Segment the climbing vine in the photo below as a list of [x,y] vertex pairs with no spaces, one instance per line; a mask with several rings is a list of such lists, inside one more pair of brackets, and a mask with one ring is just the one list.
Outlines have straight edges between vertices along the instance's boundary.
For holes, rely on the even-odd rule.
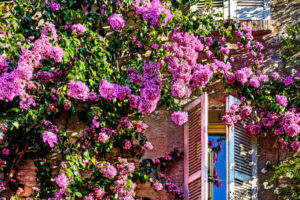
[[[292,76],[282,77],[275,73],[270,77],[257,70],[263,63],[262,43],[253,41],[252,30],[235,19],[216,20],[222,18],[222,13],[214,13],[208,2],[203,10],[193,11],[188,8],[198,1],[155,0],[151,1],[129,0],[86,0],[82,1],[70,0],[32,0],[1,4],[0,10],[1,17],[0,26],[0,123],[2,144],[0,166],[4,176],[0,185],[0,190],[3,194],[9,190],[18,195],[20,186],[16,178],[16,172],[25,154],[33,154],[38,171],[39,182],[32,195],[31,199],[134,199],[136,184],[150,182],[156,192],[165,189],[177,199],[183,199],[185,195],[165,174],[171,162],[177,162],[184,155],[177,149],[156,160],[142,159],[144,152],[154,148],[144,132],[149,126],[143,122],[143,116],[151,113],[163,105],[173,112],[171,118],[178,126],[188,121],[188,114],[181,111],[182,101],[200,93],[216,80],[223,80],[227,95],[233,90],[238,90],[242,104],[233,106],[223,118],[226,125],[233,125],[238,121],[249,117],[250,121],[246,126],[250,134],[275,134],[285,147],[293,151],[300,151],[298,132],[300,128],[299,103],[299,73]],[[240,70],[232,70],[232,63],[237,62],[228,46],[234,37],[238,38],[236,46],[247,55],[238,63],[242,63]],[[74,117],[86,126],[79,132],[71,134],[69,130]],[[56,165],[59,171],[52,177],[51,165]],[[56,164],[48,158],[54,153],[57,157]]]

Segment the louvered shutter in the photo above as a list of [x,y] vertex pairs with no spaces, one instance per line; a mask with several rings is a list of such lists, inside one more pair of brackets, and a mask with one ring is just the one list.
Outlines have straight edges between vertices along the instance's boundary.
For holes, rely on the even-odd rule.
[[[212,0],[213,8],[215,9],[216,13],[221,12],[223,13],[225,18],[226,18],[228,17],[229,9],[228,5],[228,1],[220,0]],[[205,5],[205,0],[201,0],[201,1],[193,6],[192,7],[191,9],[194,11],[203,9]]]
[[[247,133],[246,130],[240,122],[233,127],[227,127],[228,154],[227,161],[228,166],[227,171],[227,199],[232,200],[253,200],[257,199],[257,148],[256,137]],[[233,103],[240,103],[238,99],[230,95],[227,99],[227,103],[226,107],[227,111]]]
[[185,192],[190,200],[205,200],[207,196],[207,145],[207,120],[208,114],[207,109],[207,94],[203,92],[202,96],[187,106],[185,110],[189,112],[189,121],[185,124],[184,129],[184,150],[185,154],[184,159],[184,182]]
[[269,20],[270,18],[270,0],[232,0],[233,2],[237,2],[232,4],[233,7],[237,7],[233,10],[235,10],[235,15],[232,17],[236,17],[241,20]]

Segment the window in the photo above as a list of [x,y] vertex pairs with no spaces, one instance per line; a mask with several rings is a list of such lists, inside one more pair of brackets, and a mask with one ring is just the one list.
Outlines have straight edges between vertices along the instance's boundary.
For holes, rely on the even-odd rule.
[[[217,11],[215,12],[220,12],[224,13],[224,18],[237,18],[241,20],[270,20],[270,0],[212,0],[213,6],[213,8]],[[202,0],[200,2],[192,7],[192,10],[196,10],[200,9],[204,7],[205,2],[206,1]]]
[[[226,127],[217,121],[210,120],[209,115],[213,115],[208,108],[208,103],[207,94],[203,93],[200,97],[187,106],[185,110],[189,112],[189,122],[184,125],[184,148],[185,152],[184,163],[184,185],[186,194],[190,200],[212,200],[216,199],[221,200],[252,200],[257,199],[257,153],[256,138],[248,134],[242,125],[238,124],[234,127]],[[219,190],[213,186],[211,182],[215,180],[213,168],[218,166],[212,165],[213,159],[213,153],[208,146],[208,138],[217,142],[223,146],[223,156],[219,161],[219,166],[217,170],[220,176],[220,181],[222,185]],[[229,109],[231,105],[239,101],[232,96],[228,96],[225,109]],[[220,199],[220,195],[223,191],[222,199]],[[225,139],[217,141],[220,137]],[[224,113],[226,111],[220,111]]]

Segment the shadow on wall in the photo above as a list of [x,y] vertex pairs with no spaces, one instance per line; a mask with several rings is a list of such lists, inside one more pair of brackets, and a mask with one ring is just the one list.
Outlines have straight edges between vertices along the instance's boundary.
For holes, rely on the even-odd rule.
[[[266,58],[265,56],[265,65],[264,72],[271,73],[277,66],[282,64],[281,57],[278,55],[281,50],[281,41],[282,43],[281,37],[283,36],[286,25],[290,24],[291,25],[300,24],[300,1],[296,2],[296,1],[288,3],[288,0],[279,1],[273,0],[271,3],[271,9],[272,31],[270,34],[266,35],[261,38],[264,41]],[[281,72],[288,74],[290,74],[292,70],[291,66],[287,66],[282,69],[277,69]],[[295,69],[298,70],[300,69]]]

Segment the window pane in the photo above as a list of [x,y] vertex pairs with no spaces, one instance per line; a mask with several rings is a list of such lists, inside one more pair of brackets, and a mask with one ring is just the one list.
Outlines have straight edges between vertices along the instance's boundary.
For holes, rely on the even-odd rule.
[[209,181],[212,188],[212,193],[210,196],[210,200],[226,200],[226,139],[224,135],[209,135],[208,138],[209,143],[208,145],[211,150],[211,164],[210,162],[211,167],[210,168],[214,170],[210,172],[209,173]]

